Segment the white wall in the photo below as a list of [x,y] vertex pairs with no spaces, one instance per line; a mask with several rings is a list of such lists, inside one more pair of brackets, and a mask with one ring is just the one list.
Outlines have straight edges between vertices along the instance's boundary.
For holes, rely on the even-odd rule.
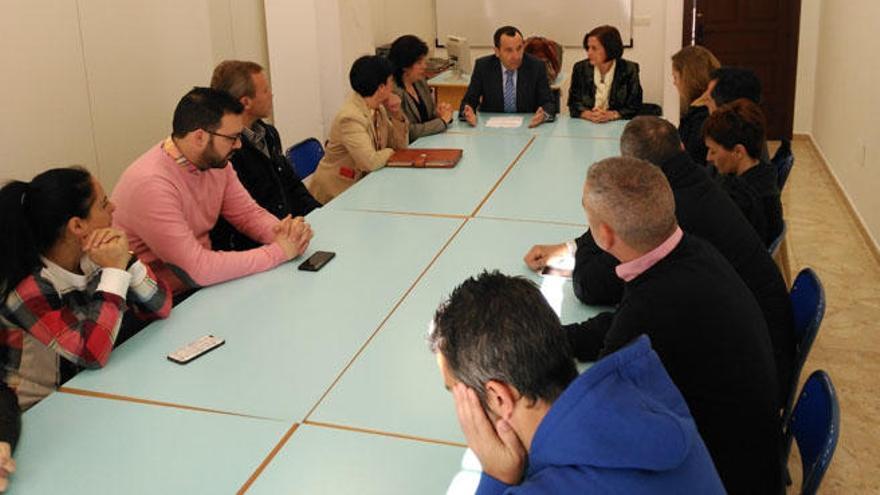
[[[21,67],[21,77],[0,78],[0,89],[8,98],[9,117],[0,124],[0,158],[4,176],[27,179],[51,165],[79,163],[94,169],[109,189],[129,163],[170,131],[171,114],[180,96],[193,85],[207,85],[213,65],[225,58],[250,59],[269,67],[275,98],[275,121],[287,146],[309,136],[326,137],[336,111],[350,90],[347,75],[352,60],[373,51],[375,46],[406,33],[416,34],[434,46],[434,0],[157,0],[146,2],[110,0],[58,0],[50,3],[24,0],[6,0],[0,23],[4,41],[0,46],[0,62],[6,67]],[[634,48],[626,51],[625,56],[640,63],[646,101],[661,103],[674,114],[678,101],[669,74],[669,57],[678,47],[681,29],[681,2],[642,0],[635,2]],[[572,65],[585,56],[579,46],[566,49],[563,70],[570,74]],[[489,50],[475,50],[475,57]]]
[[[669,118],[677,123],[678,97],[671,83],[671,55],[681,47],[682,2],[669,2],[665,0],[639,0],[634,3],[634,25],[633,30],[634,48],[625,50],[624,57],[640,64],[640,75],[646,101],[662,105]],[[433,47],[436,36],[434,8],[434,0],[371,0],[373,7],[373,15],[380,17],[374,20],[374,38],[377,44],[389,43],[402,34],[415,34]],[[563,71],[570,76],[572,65],[586,56],[582,47],[565,47],[563,59]],[[488,49],[472,49],[473,59],[492,52]],[[531,33],[526,25],[517,26],[528,36],[532,34],[542,34],[552,38],[552,33]],[[563,91],[563,108],[567,98],[568,80]],[[585,33],[596,26],[584,26]],[[444,50],[436,50],[437,56],[443,56]]]
[[813,126],[813,117],[815,98],[815,83],[819,38],[819,25],[822,0],[802,0],[801,5],[801,11],[797,67],[795,107],[793,133],[806,134],[811,133]]
[[[875,86],[880,79],[880,54],[873,36],[880,13],[880,3],[875,0],[822,0],[818,25],[812,131],[815,140],[876,242],[880,237],[880,197],[877,193],[880,177],[880,95]],[[807,103],[801,103],[800,108],[808,107]]]
[[274,117],[285,147],[310,137],[326,138],[335,113],[351,90],[347,79],[351,63],[361,55],[374,53],[374,0],[265,0],[267,34],[274,98]]
[[0,94],[4,95],[4,118],[0,120],[0,163],[2,179],[28,180],[39,171],[51,165],[68,164],[80,164],[95,168],[96,154],[91,127],[91,114],[78,21],[77,7],[75,1],[35,2],[28,0],[4,1],[0,24],[2,39],[0,46],[0,66],[7,68],[0,80]]
[[170,132],[173,108],[181,96],[193,86],[208,84],[213,66],[223,58],[244,58],[267,64],[264,24],[253,20],[262,18],[262,0],[153,0],[146,2],[111,0],[60,0],[46,1],[5,0],[0,18],[0,67],[13,68],[0,79],[0,92],[6,96],[6,117],[0,125],[0,178],[28,179],[49,167],[81,163],[95,172],[109,191],[128,164]]
[[274,122],[283,138],[290,140],[292,136],[304,136],[321,135],[323,131],[319,90],[320,86],[319,71],[311,69],[319,66],[317,19],[316,3],[310,1],[296,2],[266,0],[265,5],[265,17],[274,99]]

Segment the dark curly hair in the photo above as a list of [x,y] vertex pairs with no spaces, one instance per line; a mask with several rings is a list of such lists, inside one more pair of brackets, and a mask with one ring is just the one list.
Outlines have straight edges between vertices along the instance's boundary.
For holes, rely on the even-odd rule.
[[394,79],[399,86],[403,87],[403,71],[412,66],[421,58],[428,54],[428,47],[426,43],[416,36],[412,35],[404,35],[397,38],[392,44],[388,57],[394,65]]

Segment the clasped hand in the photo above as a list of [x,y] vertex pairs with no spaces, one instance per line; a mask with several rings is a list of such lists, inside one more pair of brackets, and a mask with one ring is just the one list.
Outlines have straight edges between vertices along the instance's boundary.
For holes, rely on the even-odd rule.
[[125,269],[132,256],[129,250],[129,245],[127,237],[123,231],[110,227],[97,229],[88,234],[82,242],[82,250],[87,255],[99,266],[103,268],[114,268]]
[[443,121],[447,123],[451,122],[453,115],[453,111],[452,107],[449,103],[445,102],[440,102],[437,107],[437,114]]
[[581,118],[596,123],[602,123],[620,119],[620,114],[616,111],[597,109],[585,110],[581,112]]
[[275,236],[275,241],[283,250],[288,260],[298,257],[307,250],[313,234],[309,224],[300,216],[294,218],[287,214],[273,229]]

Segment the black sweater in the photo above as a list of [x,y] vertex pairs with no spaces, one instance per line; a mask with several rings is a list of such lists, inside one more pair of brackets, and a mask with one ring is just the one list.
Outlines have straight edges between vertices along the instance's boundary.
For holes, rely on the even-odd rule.
[[[242,147],[232,156],[231,161],[241,183],[259,205],[280,219],[289,214],[293,216],[304,216],[314,209],[322,206],[311,195],[295,172],[284,154],[279,134],[274,127],[262,121],[257,121],[256,125],[262,126],[265,130],[265,140],[271,156],[268,157],[242,135]],[[261,245],[236,229],[221,217],[210,234],[213,250],[239,251],[252,249]]]
[[777,174],[775,166],[763,161],[738,176],[731,174],[718,176],[717,179],[722,187],[730,196],[746,217],[766,246],[770,246],[782,231],[783,215],[780,192],[777,185]]
[[[729,262],[752,292],[763,312],[773,347],[779,386],[779,407],[786,399],[792,375],[795,350],[792,309],[784,280],[760,238],[727,194],[710,178],[705,169],[693,163],[683,151],[660,166],[669,181],[675,198],[677,220],[683,230],[709,241]],[[616,304],[622,298],[623,284],[614,271],[618,261],[600,249],[588,231],[576,241],[578,246],[573,277],[573,285],[576,296],[586,304],[603,305]]]
[[707,154],[708,150],[706,146],[702,131],[703,126],[709,115],[708,107],[702,106],[689,106],[687,113],[681,116],[679,127],[678,129],[680,138],[685,147],[686,151],[694,162],[699,165],[705,166],[707,163]]
[[647,334],[670,376],[683,395],[729,493],[778,493],[781,487],[780,426],[777,405],[777,387],[772,348],[761,311],[752,294],[729,264],[713,246],[698,237],[686,234],[678,246],[665,258],[625,285],[623,297],[614,315],[606,313],[581,324],[567,326],[577,357],[589,360],[604,356],[621,348],[641,334]]
[[13,451],[17,444],[19,438],[21,426],[21,413],[19,408],[17,395],[4,383],[0,383],[0,442],[8,442]]

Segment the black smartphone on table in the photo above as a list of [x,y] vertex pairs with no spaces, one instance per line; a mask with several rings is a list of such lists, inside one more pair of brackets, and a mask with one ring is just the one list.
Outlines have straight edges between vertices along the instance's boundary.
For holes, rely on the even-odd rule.
[[335,253],[326,251],[317,251],[298,266],[298,270],[309,271],[318,271],[331,260],[335,257]]

